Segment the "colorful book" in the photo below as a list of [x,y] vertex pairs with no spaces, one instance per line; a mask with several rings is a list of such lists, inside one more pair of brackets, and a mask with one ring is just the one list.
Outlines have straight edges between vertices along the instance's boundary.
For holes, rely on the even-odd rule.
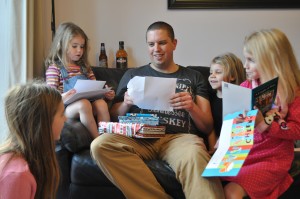
[[243,112],[238,112],[231,114],[227,115],[223,121],[223,123],[219,140],[219,146],[207,165],[201,176],[207,177],[220,176],[236,176],[241,168],[250,151],[253,145],[255,120],[258,110],[252,110],[247,112],[245,117]]
[[165,134],[165,130],[166,130],[165,126],[152,126],[144,124],[138,123],[130,123],[110,122],[99,122],[98,126],[98,131],[100,134],[103,133],[111,133],[118,134],[130,137],[141,138],[159,138],[164,136]]
[[157,117],[157,114],[153,114],[143,113],[126,113],[126,116],[143,117]]
[[150,125],[154,126],[159,125],[159,117],[141,116],[143,117],[129,116],[118,116],[118,119],[120,123],[138,123]]

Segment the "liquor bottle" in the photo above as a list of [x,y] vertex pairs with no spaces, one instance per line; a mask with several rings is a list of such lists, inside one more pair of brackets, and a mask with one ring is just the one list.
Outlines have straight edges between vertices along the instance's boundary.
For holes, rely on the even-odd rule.
[[103,43],[101,43],[100,51],[99,60],[99,67],[103,67],[106,68],[108,67],[107,58],[105,47],[105,44]]
[[124,49],[124,41],[119,41],[119,49],[116,54],[116,68],[122,69],[126,69],[128,67],[127,62],[127,53]]

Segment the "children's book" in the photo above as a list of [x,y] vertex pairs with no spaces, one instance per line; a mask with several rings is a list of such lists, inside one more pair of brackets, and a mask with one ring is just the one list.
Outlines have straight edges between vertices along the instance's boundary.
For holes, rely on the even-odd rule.
[[77,80],[76,84],[75,84],[74,88],[76,91],[76,93],[68,98],[64,103],[66,105],[70,104],[78,100],[83,99],[94,100],[98,99],[103,98],[105,93],[111,90],[111,88],[103,88],[106,82],[105,81],[89,80]]
[[155,114],[133,113],[128,113],[124,116],[118,116],[119,122],[100,122],[99,125],[98,129],[99,133],[111,133],[124,135],[129,137],[142,138],[159,138],[164,136],[165,134],[166,127],[164,126],[159,125],[159,117]]
[[253,145],[253,138],[255,119],[258,112],[257,108],[264,114],[271,109],[276,97],[278,81],[278,77],[273,79],[253,89],[243,87],[230,83],[222,82],[223,112],[223,121],[218,146],[218,148],[212,157],[202,175],[206,177],[219,176],[236,176],[240,170]]
[[246,88],[241,86],[225,82],[222,82],[222,86],[223,108],[223,118],[228,114],[234,113],[234,112],[246,110],[247,111],[254,109],[254,107],[258,108],[264,115],[268,110],[270,110],[276,98],[278,81],[278,77],[277,77],[253,89]]
[[253,136],[256,115],[258,111],[256,110],[251,110],[244,115],[244,111],[236,112],[232,114],[228,114],[223,121],[223,123],[219,140],[219,146],[207,165],[201,176],[207,177],[220,176],[235,176],[237,175],[245,160],[248,155],[253,144],[254,134]]

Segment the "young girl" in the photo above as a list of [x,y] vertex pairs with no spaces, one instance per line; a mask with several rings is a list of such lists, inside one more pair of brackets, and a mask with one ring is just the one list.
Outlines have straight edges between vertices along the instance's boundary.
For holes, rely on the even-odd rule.
[[8,93],[5,99],[5,111],[9,132],[7,140],[0,147],[0,198],[10,199],[21,198],[27,199],[40,198],[47,198],[52,199],[56,198],[56,193],[59,182],[59,167],[56,159],[55,148],[55,144],[54,140],[59,140],[60,134],[66,119],[64,115],[64,107],[60,93],[55,89],[50,87],[45,84],[35,82],[13,87]]
[[[73,88],[78,79],[88,79],[95,80],[95,77],[87,62],[88,54],[87,56],[88,42],[88,38],[82,29],[73,23],[62,23],[58,28],[54,38],[50,52],[45,62],[47,68],[46,73],[46,80],[47,84],[58,89],[62,94],[63,100],[67,99],[68,96],[73,94],[76,92]],[[94,118],[94,114],[97,118],[97,122],[104,121],[110,121],[110,117],[107,102],[103,99],[99,99],[92,102],[86,99],[81,99],[71,104],[66,107],[66,113],[67,118],[73,118],[71,119],[79,118],[82,123],[89,131],[93,139],[99,135],[96,122]],[[115,95],[113,89],[105,94],[105,98],[108,100],[112,100]]]
[[277,100],[275,106],[263,116],[260,111],[256,121],[256,126],[254,134],[254,144],[238,175],[234,177],[225,177],[222,179],[230,182],[224,187],[226,198],[241,198],[247,195],[251,198],[278,198],[282,193],[286,191],[293,181],[292,177],[288,174],[294,155],[294,140],[300,139],[300,75],[299,66],[294,55],[291,44],[285,34],[277,29],[271,29],[255,32],[246,38],[244,45],[244,55],[246,60],[244,65],[248,79],[240,85],[246,87],[253,88],[277,76],[279,77]]
[[221,129],[223,120],[222,113],[222,81],[228,82],[239,85],[246,79],[246,75],[243,66],[242,62],[237,56],[232,53],[226,53],[215,57],[211,62],[210,71],[210,76],[207,78],[214,92],[210,94],[211,110],[213,115],[214,123],[214,128],[212,132],[209,136],[208,139],[209,151],[213,153],[215,144],[220,134]]

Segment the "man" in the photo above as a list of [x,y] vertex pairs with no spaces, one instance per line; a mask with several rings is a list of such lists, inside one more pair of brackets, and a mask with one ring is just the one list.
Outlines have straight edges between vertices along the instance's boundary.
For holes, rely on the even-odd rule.
[[[212,128],[212,118],[205,80],[203,78],[201,74],[181,66],[175,64],[173,58],[173,52],[176,48],[177,42],[175,38],[173,28],[168,24],[164,22],[155,22],[149,26],[146,33],[146,37],[151,63],[147,65],[127,71],[120,82],[114,104],[111,109],[111,116],[114,120],[120,115],[124,115],[128,112],[133,113],[156,113],[166,125],[166,136],[159,139],[140,139],[132,138],[116,134],[103,134],[93,141],[91,147],[92,155],[103,172],[123,193],[129,199],[137,198],[158,199],[170,198],[158,182],[153,174],[144,162],[144,160],[157,159],[161,159],[167,162],[174,171],[179,182],[182,184],[184,193],[187,199],[200,198],[212,198],[219,199],[224,198],[221,184],[219,180],[215,178],[202,178],[201,175],[210,158],[208,154],[204,143],[202,139],[196,135],[199,131],[208,134]],[[169,78],[177,78],[177,83],[176,94],[170,99],[170,103],[173,107],[175,111],[158,111],[141,109],[133,104],[132,98],[127,94],[127,83],[135,76],[151,76]]]

